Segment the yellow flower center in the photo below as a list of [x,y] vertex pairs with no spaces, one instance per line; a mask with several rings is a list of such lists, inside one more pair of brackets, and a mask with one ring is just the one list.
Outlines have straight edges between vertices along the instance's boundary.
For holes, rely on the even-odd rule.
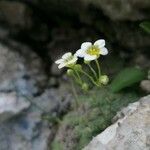
[[98,47],[93,45],[94,46],[90,46],[92,47],[88,48],[86,52],[87,52],[87,54],[91,55],[95,55],[99,56],[100,55],[100,51]]

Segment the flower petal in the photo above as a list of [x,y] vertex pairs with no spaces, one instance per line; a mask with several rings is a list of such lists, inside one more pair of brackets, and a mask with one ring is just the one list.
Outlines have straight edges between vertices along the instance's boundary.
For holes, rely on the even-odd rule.
[[85,50],[80,49],[76,51],[75,56],[82,57],[80,58],[84,57],[85,53]]
[[74,64],[75,64],[78,58],[75,56],[74,55],[73,59],[71,59],[68,63],[67,61],[67,65]]
[[85,43],[82,43],[81,48],[82,50],[86,50],[93,44],[90,42],[84,42]]
[[66,64],[65,63],[61,63],[58,67],[60,69],[66,66]]
[[59,64],[63,62],[63,59],[58,59],[58,60],[54,62],[57,64]]
[[104,47],[100,49],[100,54],[103,55],[107,55],[108,53],[108,52],[107,48]]
[[97,59],[97,56],[95,55],[88,55],[86,54],[84,58],[85,61],[89,61]]
[[101,40],[97,40],[94,44],[94,45],[99,47],[100,48],[104,47],[105,45],[105,40],[103,39],[99,39]]
[[72,53],[70,52],[65,53],[62,57],[64,59],[66,59],[72,55]]

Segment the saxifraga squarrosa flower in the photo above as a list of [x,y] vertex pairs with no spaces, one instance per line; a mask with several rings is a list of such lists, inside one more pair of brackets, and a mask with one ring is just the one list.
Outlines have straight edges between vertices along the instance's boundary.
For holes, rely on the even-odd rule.
[[77,52],[74,54],[78,57],[84,58],[84,61],[90,61],[98,59],[100,55],[107,55],[108,53],[108,51],[106,47],[105,46],[105,40],[103,39],[99,39],[101,40],[97,40],[93,45],[91,42],[86,42],[82,43],[81,47],[78,51],[77,49]]
[[58,67],[60,69],[64,67],[70,67],[76,64],[78,58],[76,58],[78,57],[74,55],[70,52],[68,52],[64,54],[61,59],[59,59],[56,61],[54,62],[57,64],[59,64]]

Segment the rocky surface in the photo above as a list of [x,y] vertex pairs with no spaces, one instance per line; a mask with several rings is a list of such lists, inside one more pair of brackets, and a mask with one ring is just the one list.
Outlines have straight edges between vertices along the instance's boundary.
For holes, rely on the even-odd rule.
[[1,43],[0,46],[0,75],[1,73],[0,80],[0,91],[18,91],[18,93],[27,95],[31,95],[39,93],[41,90],[41,89],[45,87],[48,79],[48,77],[46,74],[42,65],[42,60],[33,52],[27,47],[23,45],[20,45],[13,41],[10,44],[11,47],[5,45]]
[[25,109],[26,109],[30,106],[30,102],[28,101],[26,101],[26,99],[22,97],[19,96],[19,94],[18,96],[16,92],[4,93],[1,92],[0,95],[0,122],[4,121],[20,113],[21,112]]
[[[53,136],[55,129],[52,124],[49,123],[49,118],[54,117],[66,111],[69,105],[72,96],[68,94],[66,88],[67,88],[65,84],[58,89],[50,86],[52,84],[56,84],[49,80],[48,75],[45,71],[44,63],[40,57],[26,46],[15,41],[9,39],[5,45],[3,40],[0,45],[0,84],[0,146],[0,150],[47,150],[49,146],[49,140],[53,138]],[[2,35],[8,35],[5,33]]]
[[104,130],[103,132],[94,138],[93,139],[88,146],[85,147],[84,150],[114,150],[149,150],[150,146],[150,118],[149,120],[150,112],[150,95],[147,96],[142,98],[138,102],[131,104],[120,112],[117,115],[115,119],[120,118],[117,122],[112,125]]
[[1,144],[0,150],[47,150],[49,146],[50,139],[53,139],[53,135],[55,131],[55,128],[52,128],[52,124],[50,124],[48,120],[50,118],[47,118],[47,120],[41,118],[48,117],[57,116],[58,114],[63,112],[65,111],[67,107],[66,107],[69,103],[70,99],[70,95],[68,95],[64,92],[62,92],[62,91],[64,87],[63,85],[59,90],[55,89],[47,89],[42,95],[35,98],[36,97],[23,97],[27,100],[26,101],[30,100],[31,104],[32,104],[30,108],[25,111],[24,111],[16,118],[12,118],[2,123],[0,123],[0,146]]
[[[144,13],[144,10],[147,11],[149,9],[150,5],[150,1],[148,0],[143,1],[139,0],[122,0],[124,1],[118,0],[85,0],[81,0],[84,1],[86,5],[92,4],[96,7],[103,10],[104,13],[112,19],[115,20],[135,20],[133,21],[137,20],[146,19],[150,17],[149,14]],[[141,11],[142,9],[143,11]]]
[[[122,1],[118,0],[78,0],[64,0],[60,2],[61,1],[50,0],[52,1],[47,0],[43,1],[43,2],[39,0],[34,0],[31,2],[27,0],[23,0],[24,3],[28,3],[37,6],[37,7],[41,5],[41,9],[44,9],[44,7],[47,11],[47,13],[50,13],[55,11],[60,12],[62,11],[62,16],[63,14],[64,16],[65,12],[72,12],[72,14],[70,14],[70,16],[78,13],[84,13],[84,12],[87,8],[88,7],[92,7],[92,6],[103,11],[105,15],[109,16],[111,19],[118,20],[129,20],[133,21],[137,20],[146,19],[150,18],[149,13],[145,13],[150,10],[148,10],[150,6],[150,4],[149,0],[142,1],[140,0],[126,0]],[[60,9],[58,8],[61,8],[66,11],[64,11],[63,11]],[[22,2],[22,0],[18,0],[18,1]],[[81,9],[82,7],[82,11]]]
[[150,80],[143,80],[140,85],[143,90],[144,91],[148,93],[150,93]]

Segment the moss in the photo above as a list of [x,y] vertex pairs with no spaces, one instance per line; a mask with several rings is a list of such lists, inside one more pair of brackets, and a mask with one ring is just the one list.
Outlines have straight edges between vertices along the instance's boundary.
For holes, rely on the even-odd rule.
[[[60,125],[60,127],[56,136],[55,139],[59,144],[60,145],[61,143],[61,149],[78,150],[82,149],[92,138],[94,136],[95,136],[101,132],[107,127],[111,124],[112,119],[116,113],[118,111],[124,106],[125,106],[129,103],[136,101],[138,99],[138,95],[134,92],[129,91],[131,92],[130,93],[126,92],[126,93],[115,94],[110,92],[109,89],[95,89],[91,91],[90,91],[88,95],[81,95],[79,98],[79,107],[66,115],[63,119]],[[58,150],[58,147],[54,146],[52,150]],[[55,141],[53,145],[55,145]]]

